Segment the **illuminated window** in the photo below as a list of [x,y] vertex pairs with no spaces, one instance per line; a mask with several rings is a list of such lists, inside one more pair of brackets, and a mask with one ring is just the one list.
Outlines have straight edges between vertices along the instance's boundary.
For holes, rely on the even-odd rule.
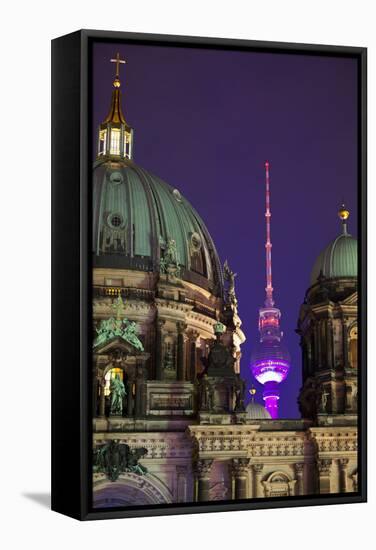
[[130,159],[132,155],[131,147],[132,145],[132,134],[127,132],[125,132],[124,135],[124,155],[125,157]]
[[349,358],[350,364],[352,368],[357,369],[358,365],[358,345],[357,330],[357,326],[354,326],[351,330],[349,336]]
[[107,131],[108,130],[101,130],[99,133],[98,153],[98,155],[105,155],[106,151]]
[[111,131],[110,153],[110,154],[115,155],[120,155],[120,129],[116,129],[112,128]]
[[105,376],[105,383],[104,392],[105,396],[111,395],[110,394],[110,384],[111,380],[115,378],[118,374],[121,380],[123,380],[123,370],[120,368],[111,368],[113,369],[109,370]]

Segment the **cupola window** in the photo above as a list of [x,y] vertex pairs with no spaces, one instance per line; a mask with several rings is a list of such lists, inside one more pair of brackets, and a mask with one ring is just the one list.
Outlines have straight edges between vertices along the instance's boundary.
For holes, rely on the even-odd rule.
[[111,128],[111,137],[110,154],[113,155],[119,155],[120,157],[120,129]]
[[116,74],[113,83],[114,88],[112,94],[111,106],[107,116],[99,128],[98,139],[98,158],[103,157],[114,157],[124,159],[132,159],[133,137],[133,130],[126,122],[121,105],[121,97],[119,71],[120,64],[125,63],[125,60],[121,60],[118,53],[116,58],[110,61],[116,63]]

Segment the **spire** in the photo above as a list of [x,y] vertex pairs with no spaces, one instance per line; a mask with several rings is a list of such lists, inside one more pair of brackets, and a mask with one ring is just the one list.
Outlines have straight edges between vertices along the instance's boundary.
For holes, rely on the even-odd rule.
[[125,59],[121,59],[118,52],[115,58],[110,59],[110,63],[115,63],[115,77],[113,81],[113,88],[110,108],[106,117],[99,128],[98,145],[98,160],[102,157],[114,157],[117,159],[132,159],[133,151],[133,129],[127,124],[122,110],[121,101],[121,95],[120,66],[126,63]]
[[348,235],[347,228],[347,219],[349,218],[350,214],[349,210],[346,207],[344,203],[343,202],[338,212],[338,215],[342,222],[342,227],[343,233],[344,235]]
[[271,250],[272,246],[271,239],[271,220],[270,197],[269,163],[267,160],[265,164],[266,207],[265,215],[266,221],[266,242],[265,246],[266,252],[266,286],[265,290],[266,292],[265,307],[273,307],[274,303],[273,297],[272,276],[272,265]]
[[127,60],[120,59],[119,53],[117,53],[116,58],[109,61],[112,63],[116,63],[116,67],[115,78],[113,84],[114,89],[112,93],[112,99],[110,109],[108,114],[103,123],[126,123],[125,118],[122,112],[121,103],[121,93],[120,89],[121,85],[120,76],[120,64],[125,64]]
[[249,392],[251,396],[251,403],[254,403],[255,401],[256,388],[252,385],[250,390],[249,391]]

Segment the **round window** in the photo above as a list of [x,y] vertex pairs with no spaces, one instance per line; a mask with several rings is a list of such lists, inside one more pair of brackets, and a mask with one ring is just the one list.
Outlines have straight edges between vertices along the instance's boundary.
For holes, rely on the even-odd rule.
[[191,236],[191,245],[193,250],[195,251],[199,251],[201,247],[201,239],[200,235],[196,232],[194,232]]
[[178,189],[174,189],[173,192],[173,194],[174,196],[177,201],[178,202],[182,202],[182,197]]
[[123,177],[121,173],[117,171],[113,172],[112,172],[109,179],[112,184],[117,185],[121,184],[123,181]]
[[114,228],[119,228],[123,223],[123,217],[118,213],[114,213],[116,214],[111,214],[108,218],[109,225]]

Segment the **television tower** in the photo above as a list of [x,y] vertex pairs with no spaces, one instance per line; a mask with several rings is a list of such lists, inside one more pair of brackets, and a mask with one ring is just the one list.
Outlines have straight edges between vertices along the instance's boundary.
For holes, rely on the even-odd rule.
[[259,309],[259,327],[260,339],[251,356],[251,362],[250,366],[252,374],[260,384],[264,385],[263,399],[265,403],[265,407],[273,419],[278,418],[279,385],[287,376],[290,369],[290,356],[282,341],[283,334],[280,327],[281,311],[274,305],[272,279],[271,230],[270,186],[269,169],[269,163],[267,160],[265,163],[266,219],[266,242],[265,246],[266,252],[266,295],[264,306]]

